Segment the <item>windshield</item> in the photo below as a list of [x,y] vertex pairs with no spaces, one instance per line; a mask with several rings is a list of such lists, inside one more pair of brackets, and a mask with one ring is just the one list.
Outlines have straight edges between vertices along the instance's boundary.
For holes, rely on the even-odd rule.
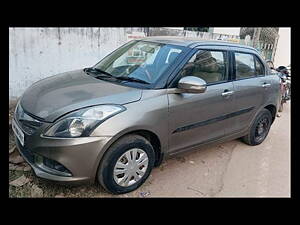
[[131,41],[114,52],[106,57],[93,67],[95,69],[103,72],[117,78],[122,78],[122,80],[126,80],[132,82],[141,81],[145,83],[151,84],[155,83],[158,79],[175,60],[179,55],[182,51],[182,47],[172,45],[157,43],[142,41]]

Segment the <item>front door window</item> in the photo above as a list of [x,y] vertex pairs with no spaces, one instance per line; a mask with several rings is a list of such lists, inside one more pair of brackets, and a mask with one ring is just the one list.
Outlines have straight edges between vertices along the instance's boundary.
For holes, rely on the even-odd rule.
[[188,63],[184,66],[181,72],[181,77],[188,76],[195,76],[201,78],[207,82],[208,84],[213,83],[219,82],[228,80],[227,79],[227,56],[226,52],[220,51],[203,50],[199,50],[196,54],[192,56]]

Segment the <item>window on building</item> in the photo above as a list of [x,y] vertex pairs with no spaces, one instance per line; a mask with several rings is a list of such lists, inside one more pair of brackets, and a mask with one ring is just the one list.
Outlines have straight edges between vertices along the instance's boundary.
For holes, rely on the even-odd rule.
[[235,53],[235,57],[236,75],[236,79],[242,79],[252,77],[256,76],[255,75],[255,66],[254,59],[253,55],[244,53]]
[[203,79],[204,80],[208,83],[213,83],[221,81],[227,80],[227,70],[226,68],[227,56],[225,52],[219,51],[199,50],[196,54],[192,56],[188,63],[184,66],[181,72],[181,77],[188,76],[195,76]]

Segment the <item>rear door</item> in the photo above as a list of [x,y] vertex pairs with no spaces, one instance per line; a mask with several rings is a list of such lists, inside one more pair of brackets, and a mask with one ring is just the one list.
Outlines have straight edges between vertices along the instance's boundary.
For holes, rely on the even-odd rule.
[[[234,115],[231,126],[227,128],[229,133],[235,133],[247,128],[250,124],[252,118],[257,110],[264,102],[265,91],[267,90],[269,85],[266,83],[268,82],[261,78],[265,76],[257,72],[258,69],[256,65],[256,58],[254,53],[246,50],[242,51],[239,49],[232,49],[233,65],[233,73],[234,99],[235,103],[234,110]],[[267,84],[265,88],[264,89],[264,84]]]
[[261,85],[263,89],[264,94],[264,98],[263,102],[266,104],[273,103],[274,101],[274,93],[277,93],[279,88],[278,81],[277,83],[274,79],[274,74],[268,74],[270,73],[268,69],[266,68],[267,66],[268,65],[262,62],[264,61],[257,56],[255,56],[255,60],[256,74],[261,80]]

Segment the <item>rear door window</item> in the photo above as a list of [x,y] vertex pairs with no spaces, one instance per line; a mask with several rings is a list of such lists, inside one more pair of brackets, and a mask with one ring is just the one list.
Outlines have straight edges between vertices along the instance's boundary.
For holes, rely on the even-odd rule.
[[235,61],[236,75],[236,79],[243,79],[248,78],[255,77],[256,73],[255,71],[255,67],[254,56],[251,54],[234,52],[235,57]]
[[261,61],[256,58],[258,57],[255,57],[255,72],[256,70],[255,74],[259,76],[265,75],[264,68],[263,64],[260,62]]

